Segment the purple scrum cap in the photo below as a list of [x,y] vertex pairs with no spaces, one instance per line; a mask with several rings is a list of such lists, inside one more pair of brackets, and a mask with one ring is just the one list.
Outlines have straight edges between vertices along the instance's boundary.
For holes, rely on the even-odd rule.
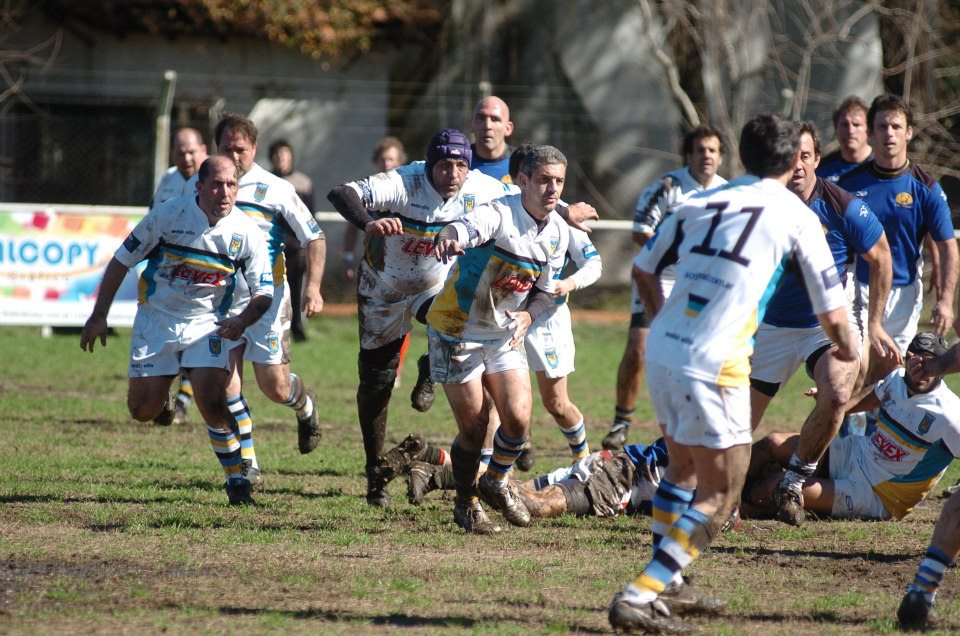
[[456,129],[443,129],[434,135],[429,142],[426,153],[426,160],[428,173],[440,159],[463,159],[469,166],[472,161],[472,153],[469,140],[464,133]]

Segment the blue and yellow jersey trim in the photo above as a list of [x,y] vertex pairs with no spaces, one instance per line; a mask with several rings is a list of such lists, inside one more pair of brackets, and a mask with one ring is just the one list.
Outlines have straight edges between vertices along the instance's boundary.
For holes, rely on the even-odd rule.
[[286,229],[278,219],[276,211],[268,207],[259,204],[246,201],[237,201],[236,206],[249,217],[258,223],[258,227],[263,223],[268,224],[270,229],[266,232],[267,236],[267,249],[273,272],[274,285],[282,285],[285,280],[285,260],[283,256],[283,249],[286,233]]

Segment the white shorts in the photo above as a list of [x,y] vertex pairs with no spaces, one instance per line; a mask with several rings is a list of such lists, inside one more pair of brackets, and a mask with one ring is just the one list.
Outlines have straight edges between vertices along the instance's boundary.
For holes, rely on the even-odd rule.
[[285,282],[282,287],[282,292],[275,286],[273,300],[270,307],[258,321],[246,329],[241,339],[230,343],[230,349],[245,344],[243,358],[248,361],[271,366],[290,363],[290,329],[292,314],[289,285]]
[[861,454],[860,446],[866,438],[856,436],[838,437],[829,444],[829,474],[834,486],[834,497],[832,517],[837,518],[886,520],[892,518],[876,493],[859,465],[858,458]]
[[146,305],[141,305],[137,310],[131,335],[130,362],[127,377],[176,376],[182,368],[188,369],[205,367],[229,369],[228,341],[216,334],[217,327],[212,316],[190,321],[179,321]]
[[[919,275],[911,285],[892,288],[884,311],[883,322],[883,327],[898,345],[901,354],[905,354],[908,346],[917,332],[923,299],[921,279]],[[869,294],[869,288],[867,284],[857,281],[857,303],[859,307],[862,324],[866,326],[867,322]]]
[[528,369],[525,352],[512,347],[510,343],[512,336],[494,340],[462,340],[445,335],[428,326],[427,330],[431,376],[432,381],[443,384],[464,384],[479,377],[483,374],[491,374],[514,369]]
[[679,443],[690,446],[701,446],[714,449],[724,449],[753,442],[750,421],[750,386],[727,387],[690,378],[681,371],[670,369],[648,359],[646,361],[646,381],[658,420],[664,428],[664,433]]
[[569,306],[565,304],[555,306],[542,313],[530,327],[526,335],[524,345],[529,367],[533,372],[544,372],[548,378],[560,378],[565,377],[574,371],[575,347],[572,331],[572,324]]
[[400,292],[385,284],[365,262],[361,261],[359,268],[359,279],[357,295],[359,319],[360,347],[367,350],[375,349],[401,338],[411,331],[412,319],[424,303],[441,292],[443,283],[416,294]]

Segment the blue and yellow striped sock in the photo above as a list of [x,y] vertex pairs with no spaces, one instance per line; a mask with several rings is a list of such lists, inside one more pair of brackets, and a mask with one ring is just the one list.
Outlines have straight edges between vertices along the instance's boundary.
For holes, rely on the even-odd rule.
[[212,448],[218,459],[226,475],[228,482],[240,482],[244,480],[241,474],[241,464],[242,460],[240,442],[236,434],[231,431],[226,432],[215,429],[208,425],[207,429]]
[[934,602],[938,589],[942,582],[946,571],[952,564],[950,558],[941,550],[931,545],[927,549],[925,557],[918,567],[914,581],[908,586],[908,590],[921,592],[930,605]]
[[493,454],[487,472],[489,478],[503,481],[507,479],[508,474],[527,442],[527,437],[516,439],[506,435],[502,427],[497,430],[494,439]]
[[564,428],[561,424],[560,429],[567,440],[573,457],[576,460],[582,459],[588,455],[590,451],[586,438],[586,432],[583,417],[578,422],[569,428]]
[[252,418],[250,414],[248,405],[241,392],[241,394],[233,398],[227,398],[227,403],[228,409],[233,416],[237,427],[235,431],[239,437],[241,455],[243,460],[250,460],[252,468],[259,468],[255,451],[252,433]]
[[669,530],[689,508],[694,497],[694,491],[679,487],[665,480],[661,480],[652,501],[652,523],[653,541],[652,545],[654,554],[658,550],[660,543]]
[[194,397],[192,385],[186,374],[181,374],[181,381],[176,400],[182,404],[184,408],[189,407],[192,402]]
[[713,537],[710,527],[708,516],[691,506],[684,513],[661,540],[659,547],[642,573],[624,589],[628,600],[638,604],[652,601],[697,557],[704,548],[708,546]]

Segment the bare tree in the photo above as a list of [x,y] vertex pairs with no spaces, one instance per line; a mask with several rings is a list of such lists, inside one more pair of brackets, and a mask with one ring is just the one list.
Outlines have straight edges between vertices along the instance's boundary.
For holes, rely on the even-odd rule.
[[39,42],[25,44],[18,42],[17,38],[21,33],[21,26],[28,11],[33,9],[31,0],[0,0],[0,113],[5,112],[14,104],[18,102],[32,106],[32,102],[22,89],[29,71],[33,69],[47,69],[57,57],[62,41],[62,29],[57,29],[48,37]]

